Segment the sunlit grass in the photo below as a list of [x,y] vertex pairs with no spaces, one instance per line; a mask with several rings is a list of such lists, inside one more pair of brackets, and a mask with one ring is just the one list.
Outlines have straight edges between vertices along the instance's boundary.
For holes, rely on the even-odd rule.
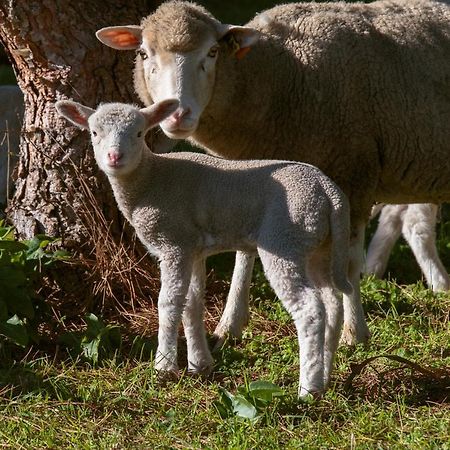
[[[338,352],[332,386],[322,400],[314,403],[299,403],[296,398],[298,378],[298,348],[294,326],[259,274],[252,290],[252,318],[241,343],[226,346],[216,354],[216,365],[211,379],[203,380],[182,375],[177,382],[158,383],[151,358],[132,358],[125,352],[95,368],[79,361],[48,356],[29,356],[20,361],[4,363],[0,375],[0,437],[5,448],[200,448],[222,449],[311,448],[447,448],[450,440],[450,384],[449,297],[443,294],[435,295],[421,285],[399,286],[392,282],[369,279],[363,281],[363,291],[372,337],[370,344],[352,349],[343,346]],[[254,422],[236,417],[222,418],[214,405],[220,398],[220,390],[225,389],[232,393],[252,380],[266,380],[278,384],[286,394],[282,401],[269,405]],[[400,356],[408,363],[392,360],[382,355]]]

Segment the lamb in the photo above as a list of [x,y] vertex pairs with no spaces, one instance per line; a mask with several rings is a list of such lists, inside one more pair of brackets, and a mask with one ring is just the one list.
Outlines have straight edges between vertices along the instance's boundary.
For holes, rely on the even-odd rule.
[[15,85],[4,85],[0,87],[0,203],[6,205],[8,199],[8,195],[11,191],[13,186],[12,178],[10,175],[17,161],[21,127],[24,113],[24,104],[23,95],[19,87]]
[[[142,20],[141,25],[109,27],[97,31],[97,37],[105,44],[120,50],[137,50],[134,78],[136,91],[146,105],[172,97],[181,101],[178,110],[160,124],[166,135],[173,138],[186,138],[213,154],[232,159],[279,159],[303,161],[315,165],[340,186],[351,201],[351,239],[349,277],[355,289],[352,297],[344,296],[344,341],[351,344],[366,340],[369,336],[359,295],[359,279],[363,263],[364,230],[373,203],[443,202],[450,199],[450,162],[448,157],[450,142],[450,9],[448,1],[418,0],[383,0],[370,3],[297,3],[280,5],[259,14],[245,26],[224,25],[202,7],[190,2],[176,0],[163,3],[157,10]],[[233,316],[223,318],[217,329],[220,338],[236,320]],[[238,299],[230,298],[226,311],[238,311],[245,303],[241,294]],[[241,260],[239,266],[249,271],[252,265]],[[240,274],[243,284],[249,274]]]
[[189,372],[197,373],[210,372],[213,361],[207,344],[203,322],[205,276],[205,257],[231,249],[259,254],[268,280],[295,322],[300,346],[300,396],[320,395],[329,383],[334,354],[337,349],[342,322],[342,303],[337,291],[351,294],[352,288],[347,276],[350,217],[348,200],[338,187],[318,169],[310,165],[283,161],[230,161],[196,153],[155,154],[145,145],[145,132],[175,111],[178,106],[178,100],[168,100],[140,110],[132,105],[113,103],[100,105],[96,111],[72,101],[60,101],[55,104],[58,112],[79,127],[90,130],[96,161],[110,181],[118,206],[150,253],[160,260],[161,288],[158,301],[159,323],[155,368],[164,374],[177,372],[177,337],[179,325],[182,320],[187,342]]
[[438,255],[436,244],[436,236],[435,229],[438,206],[433,204],[387,205],[380,204],[375,207],[371,216],[377,215],[381,211],[377,229],[369,245],[366,261],[366,273],[373,274],[378,277],[382,277],[386,269],[390,251],[401,233],[409,244],[424,275],[429,286],[435,291],[445,291],[450,289],[450,279]]

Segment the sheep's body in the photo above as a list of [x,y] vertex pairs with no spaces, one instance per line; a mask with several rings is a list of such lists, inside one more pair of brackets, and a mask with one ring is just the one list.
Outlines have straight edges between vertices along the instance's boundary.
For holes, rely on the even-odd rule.
[[[359,278],[363,262],[363,233],[372,205],[377,201],[389,203],[422,202],[439,203],[450,199],[450,162],[448,157],[450,141],[450,10],[448,2],[421,0],[386,0],[369,4],[325,3],[302,3],[279,5],[258,15],[244,28],[224,26],[199,5],[181,1],[166,2],[141,22],[141,27],[112,27],[98,31],[98,37],[105,43],[119,49],[139,48],[134,75],[137,93],[147,105],[171,96],[180,99],[180,109],[160,125],[168,136],[186,138],[216,155],[236,159],[272,158],[304,161],[317,166],[340,186],[350,199],[352,228],[349,277],[355,288],[355,298],[344,297],[344,340],[352,343],[369,337],[359,298]],[[225,317],[218,334],[222,336],[234,317]],[[230,52],[230,35],[237,42]],[[254,29],[261,35],[257,43]],[[235,303],[243,305],[242,296]],[[241,267],[252,267],[242,262]]]
[[[89,117],[89,129],[99,135],[92,139],[97,162],[108,176],[119,208],[135,229],[138,236],[150,253],[159,258],[161,271],[161,288],[158,305],[159,313],[159,328],[156,367],[161,372],[177,372],[177,334],[182,315],[188,349],[188,369],[193,372],[210,371],[212,358],[207,345],[203,323],[203,294],[205,278],[205,260],[208,255],[230,250],[259,253],[268,280],[294,320],[298,331],[301,358],[301,396],[311,393],[322,393],[328,384],[334,354],[338,344],[342,318],[342,301],[336,296],[335,289],[349,293],[352,289],[347,277],[349,230],[349,205],[344,193],[318,169],[310,165],[283,161],[231,161],[194,153],[154,154],[146,147],[143,134],[134,144],[130,137],[141,129],[143,113],[130,105],[105,104]],[[114,151],[119,155],[127,174],[115,173],[105,154]]]
[[384,205],[375,206],[372,217],[380,213],[377,229],[369,245],[366,261],[366,272],[381,278],[385,272],[390,252],[401,233],[410,246],[430,288],[434,291],[445,291],[450,289],[450,278],[439,257],[436,246],[436,234],[435,229],[438,206],[433,204],[416,204]]
[[24,111],[23,95],[19,87],[14,85],[5,85],[0,87],[0,203],[6,206],[7,200],[7,191],[11,192],[12,186],[12,179],[10,175],[16,163],[19,148],[20,134]]

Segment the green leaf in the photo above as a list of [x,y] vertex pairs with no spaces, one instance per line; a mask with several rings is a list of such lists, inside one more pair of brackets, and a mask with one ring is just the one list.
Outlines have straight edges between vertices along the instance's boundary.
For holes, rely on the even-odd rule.
[[22,320],[20,320],[18,316],[15,315],[8,320],[8,321],[0,323],[0,333],[18,345],[24,347],[28,344],[29,339],[27,331],[25,326]]
[[4,240],[0,240],[0,251],[5,251],[10,253],[14,253],[22,251],[27,251],[28,247],[24,244],[20,242],[16,241]]
[[271,402],[273,399],[273,397],[279,397],[285,395],[284,391],[278,386],[270,382],[266,381],[262,381],[258,380],[250,383],[248,390],[250,396],[263,401],[267,402]]
[[105,327],[105,323],[94,314],[90,312],[85,318],[87,325],[87,329],[86,334],[89,336],[94,337],[98,337],[102,331]]
[[244,397],[241,395],[235,395],[232,400],[233,406],[233,410],[236,415],[240,417],[252,420],[256,419],[258,415],[258,412],[255,406],[251,403]]
[[94,365],[98,364],[99,356],[99,349],[100,339],[96,338],[98,339],[89,340],[85,337],[84,337],[81,342],[81,348],[84,356],[90,360],[91,360]]

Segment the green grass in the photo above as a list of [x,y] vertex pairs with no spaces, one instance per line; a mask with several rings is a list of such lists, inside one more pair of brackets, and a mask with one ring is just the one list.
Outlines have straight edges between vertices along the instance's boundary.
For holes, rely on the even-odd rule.
[[[368,319],[373,335],[370,344],[353,349],[344,347],[339,350],[332,386],[323,399],[314,403],[298,403],[296,397],[298,378],[298,351],[293,324],[271,292],[259,271],[252,289],[252,319],[241,343],[233,347],[229,345],[216,354],[216,364],[212,378],[207,380],[183,376],[176,382],[159,383],[154,373],[152,359],[134,359],[124,351],[97,368],[53,354],[28,355],[19,361],[4,363],[0,375],[0,437],[4,448],[158,448],[167,449],[206,448],[210,449],[333,448],[450,449],[450,327],[449,322],[450,300],[447,294],[434,295],[419,284],[401,287],[392,282],[367,279],[362,283]],[[235,417],[222,418],[214,405],[220,398],[221,388],[236,394],[237,388],[253,380],[267,380],[279,385],[286,393],[285,397],[265,407],[256,422]],[[392,355],[404,358],[401,362],[382,357],[369,362],[368,358],[381,355]]]

